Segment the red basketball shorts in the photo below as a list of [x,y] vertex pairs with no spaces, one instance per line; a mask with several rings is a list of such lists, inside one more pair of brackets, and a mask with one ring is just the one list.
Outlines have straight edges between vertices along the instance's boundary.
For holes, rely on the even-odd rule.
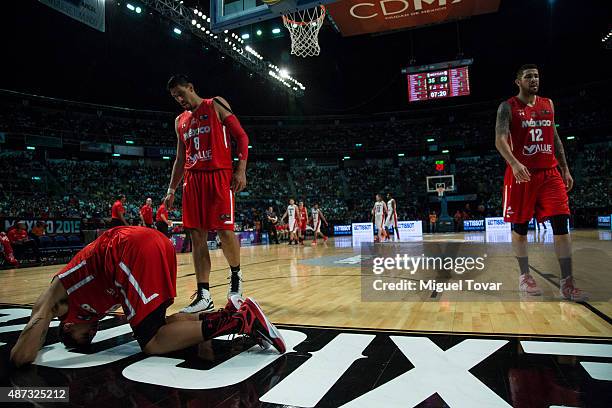
[[143,235],[142,240],[132,239],[125,245],[115,272],[115,280],[123,289],[125,296],[121,296],[123,309],[129,322],[132,327],[137,326],[143,319],[162,305],[171,305],[176,295],[176,283],[177,267],[175,250],[169,239],[156,230],[154,234]]
[[512,171],[511,167],[507,166],[504,179],[503,196],[503,214],[505,222],[518,223],[526,223],[535,215],[538,222],[542,222],[553,215],[570,214],[566,189],[565,185],[557,168],[543,169],[530,169],[531,176],[529,182],[523,183],[517,183]]
[[183,215],[183,224],[185,228],[197,228],[207,230],[234,230],[234,197],[231,188],[232,169],[220,169],[211,171],[186,171],[184,180],[182,205]]

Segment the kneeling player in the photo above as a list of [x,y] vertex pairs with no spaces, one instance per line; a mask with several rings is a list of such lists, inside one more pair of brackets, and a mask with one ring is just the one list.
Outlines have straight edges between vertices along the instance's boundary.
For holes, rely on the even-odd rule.
[[61,321],[59,328],[60,338],[68,348],[89,345],[97,331],[98,323],[105,315],[121,306],[140,346],[146,354],[163,354],[188,347],[224,334],[237,333],[250,335],[261,345],[272,345],[282,354],[285,350],[285,344],[279,332],[267,319],[255,301],[234,296],[226,308],[215,312],[196,315],[177,314],[166,318],[166,310],[176,295],[176,256],[171,242],[161,233],[152,229],[140,227],[117,227],[109,230],[78,253],[71,262],[53,277],[50,285],[34,304],[30,319],[11,352],[11,359],[15,365],[20,366],[34,361],[45,340],[50,321],[57,316]]

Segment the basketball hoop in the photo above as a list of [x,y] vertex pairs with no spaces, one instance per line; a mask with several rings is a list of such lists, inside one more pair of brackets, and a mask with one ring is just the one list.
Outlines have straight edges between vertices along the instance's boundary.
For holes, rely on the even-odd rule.
[[288,29],[291,39],[291,54],[302,57],[317,56],[320,52],[320,48],[318,42],[318,33],[324,22],[326,11],[325,6],[321,5],[313,8],[295,11],[282,16],[284,26]]
[[441,187],[436,187],[436,190],[438,194],[438,197],[442,197],[444,195],[445,187],[443,186],[439,186]]

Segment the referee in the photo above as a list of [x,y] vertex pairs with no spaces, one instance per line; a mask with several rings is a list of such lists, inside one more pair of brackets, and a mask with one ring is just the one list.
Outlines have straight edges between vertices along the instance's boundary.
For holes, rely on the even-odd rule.
[[272,206],[269,206],[267,211],[265,213],[264,217],[265,229],[267,230],[269,237],[269,242],[272,243],[272,237],[274,237],[275,243],[279,245],[279,242],[276,227],[278,221],[278,217],[274,211]]

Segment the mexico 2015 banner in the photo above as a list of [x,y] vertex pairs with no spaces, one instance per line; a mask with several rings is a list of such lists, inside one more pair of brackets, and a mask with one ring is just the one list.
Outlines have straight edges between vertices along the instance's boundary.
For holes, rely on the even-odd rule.
[[35,225],[37,221],[41,221],[45,223],[45,230],[46,234],[65,235],[80,234],[81,230],[81,219],[58,218],[41,220],[37,219],[8,217],[9,218],[0,218],[0,231],[7,231],[19,221],[23,221],[25,224],[28,232],[30,232]]
[[481,14],[496,12],[500,4],[500,0],[343,0],[327,5],[328,10],[332,18],[339,28],[343,36],[348,36],[402,29],[426,25],[435,24]]
[[91,27],[101,32],[105,32],[105,0],[38,0],[42,3],[66,15]]

